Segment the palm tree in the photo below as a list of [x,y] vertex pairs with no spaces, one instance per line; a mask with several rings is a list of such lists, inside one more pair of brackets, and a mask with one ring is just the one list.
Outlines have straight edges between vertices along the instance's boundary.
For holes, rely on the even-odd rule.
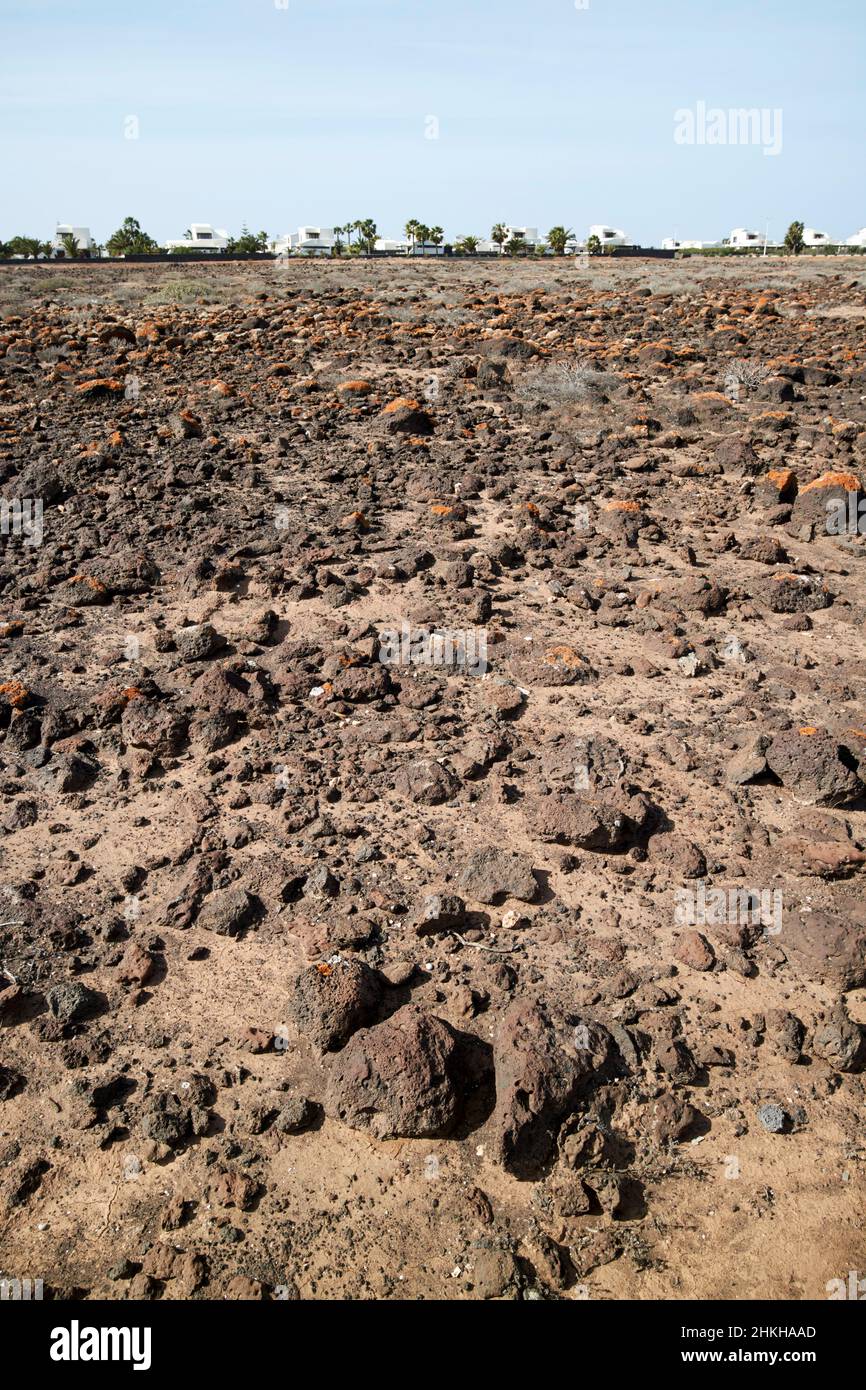
[[334,243],[332,249],[332,255],[336,257],[341,257],[343,248],[342,235],[345,229],[341,226],[334,226],[333,230],[334,236]]
[[478,246],[479,238],[472,235],[466,235],[459,237],[454,248],[458,254],[475,254]]
[[786,233],[784,242],[785,250],[790,254],[799,255],[804,248],[804,225],[802,221],[794,221],[790,225]]
[[547,243],[555,255],[564,256],[567,248],[574,240],[574,232],[561,225],[557,225],[550,230],[547,235]]
[[127,217],[120,228],[111,236],[106,244],[109,254],[113,256],[129,254],[152,254],[159,251],[159,246],[147,233],[143,232],[137,220],[131,217]]
[[591,234],[587,241],[586,248],[588,255],[597,255],[602,253],[602,245],[600,239],[596,234]]
[[429,229],[428,235],[428,239],[431,244],[436,247],[440,246],[444,239],[444,232],[441,226],[435,226]]
[[418,220],[413,218],[407,221],[404,228],[404,232],[411,242],[411,253],[414,257],[417,238],[420,227]]
[[505,224],[498,223],[493,226],[491,233],[491,240],[500,247],[500,254],[502,254],[504,244],[508,237],[508,232]]
[[355,224],[358,234],[358,241],[367,256],[372,255],[374,251],[378,233],[375,221],[369,218],[360,221]]
[[79,251],[79,243],[73,233],[64,233],[60,235],[60,240],[65,256],[71,259],[75,259]]
[[416,239],[420,243],[422,255],[426,254],[425,249],[430,237],[430,228],[424,224],[419,222],[416,227]]
[[51,248],[50,243],[43,243],[37,238],[17,235],[10,239],[9,246],[11,255],[29,258],[35,258],[41,254],[45,253],[47,246],[49,255]]
[[508,241],[505,248],[506,252],[511,256],[524,253],[529,249],[528,244],[523,236],[519,235],[513,235]]

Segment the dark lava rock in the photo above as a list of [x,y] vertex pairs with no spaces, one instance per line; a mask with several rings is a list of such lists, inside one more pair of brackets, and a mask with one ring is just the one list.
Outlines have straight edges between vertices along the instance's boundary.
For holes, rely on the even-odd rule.
[[843,1006],[839,1005],[830,1016],[815,1031],[812,1046],[813,1053],[838,1071],[845,1072],[854,1070],[863,1059],[864,1041],[864,1032],[860,1025],[850,1019]]
[[776,735],[766,751],[766,764],[783,785],[794,794],[796,800],[804,804],[838,805],[862,795],[866,788],[857,773],[855,759],[849,751],[827,732],[816,730],[802,731],[792,730]]
[[838,913],[818,909],[786,912],[783,921],[783,930],[777,939],[788,959],[789,964],[806,980],[823,982],[844,991],[866,986],[866,904],[853,900],[838,903]]
[[402,1137],[434,1137],[449,1133],[458,1115],[457,1037],[447,1023],[410,1004],[381,1025],[357,1032],[331,1065],[326,1100],[326,1112],[354,1128],[370,1131],[379,1139]]
[[455,894],[443,894],[427,894],[422,900],[412,919],[414,928],[419,936],[458,929],[464,924],[466,908],[463,899]]
[[828,607],[832,601],[832,596],[818,577],[801,575],[782,575],[769,578],[762,587],[758,595],[774,613],[808,613]]
[[586,797],[574,793],[540,798],[528,806],[527,815],[533,830],[545,839],[590,850],[612,851],[624,848],[632,841],[637,829],[637,824],[618,801]]
[[226,645],[226,638],[215,630],[211,624],[207,622],[179,629],[174,632],[174,641],[178,652],[183,662],[194,662],[206,659],[221,651]]
[[102,1005],[102,997],[97,993],[78,981],[69,981],[58,984],[47,991],[46,998],[52,1015],[64,1024],[80,1022],[98,1012]]
[[398,769],[394,784],[396,792],[413,802],[423,805],[436,805],[451,800],[460,789],[459,779],[443,765],[432,759],[418,759]]
[[13,1069],[0,1065],[0,1101],[8,1100],[22,1089],[25,1083],[25,1077]]
[[252,923],[256,917],[258,904],[254,897],[241,887],[233,887],[214,894],[207,898],[196,919],[196,924],[219,935],[236,936]]
[[306,1097],[300,1094],[294,1094],[287,1099],[280,1110],[274,1122],[274,1127],[278,1132],[288,1134],[297,1134],[309,1128],[315,1121],[319,1112],[319,1107]]
[[495,1153],[508,1171],[523,1179],[534,1179],[554,1151],[559,1124],[575,1108],[581,1088],[608,1056],[608,1035],[597,1023],[584,1024],[579,1046],[565,1027],[556,1025],[542,1005],[519,999],[506,1010],[497,1029],[494,1045],[496,1104],[490,1124]]
[[523,901],[532,901],[538,890],[538,883],[532,871],[532,861],[528,856],[494,847],[488,847],[474,852],[461,870],[458,880],[461,890],[470,898],[489,904],[504,896],[517,898]]
[[195,1137],[206,1133],[209,1122],[209,1114],[204,1106],[190,1105],[171,1092],[162,1092],[156,1096],[141,1116],[141,1128],[144,1135],[172,1149],[179,1149]]
[[339,959],[331,963],[319,963],[302,970],[293,980],[289,1002],[289,1014],[298,1031],[320,1051],[336,1050],[344,1045],[356,1030],[372,1022],[379,1008],[383,996],[384,984],[382,977],[363,962],[355,959]]

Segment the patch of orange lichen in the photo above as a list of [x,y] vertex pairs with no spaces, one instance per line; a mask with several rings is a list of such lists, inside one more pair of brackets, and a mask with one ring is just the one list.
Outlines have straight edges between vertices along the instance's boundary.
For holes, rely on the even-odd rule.
[[800,490],[801,494],[819,489],[839,487],[849,491],[859,492],[861,487],[859,478],[852,473],[836,472],[830,471],[811,481]]
[[30,692],[22,683],[16,680],[0,684],[0,694],[7,704],[17,709],[22,708],[30,698]]
[[780,492],[786,491],[792,487],[796,481],[796,476],[792,470],[788,469],[780,469],[776,470],[771,470],[767,475],[768,479],[775,485]]
[[104,594],[108,592],[106,585],[100,580],[92,576],[84,575],[75,575],[69,581],[70,584],[84,584],[94,592]]
[[545,652],[543,659],[544,663],[550,665],[562,665],[572,669],[583,665],[584,661],[574,649],[567,645],[558,645]]
[[104,393],[116,394],[124,390],[123,382],[115,378],[97,378],[80,383],[74,388],[79,395],[86,395]]

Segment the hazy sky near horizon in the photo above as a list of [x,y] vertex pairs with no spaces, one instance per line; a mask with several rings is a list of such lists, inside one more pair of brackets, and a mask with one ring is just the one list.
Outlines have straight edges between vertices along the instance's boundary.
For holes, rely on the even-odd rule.
[[[462,233],[488,234],[492,221],[549,228],[563,222],[583,236],[589,223],[606,221],[647,246],[667,235],[716,239],[743,224],[779,237],[795,217],[843,239],[866,224],[865,0],[587,0],[452,0],[146,0],[132,8],[117,0],[0,0],[0,235],[51,235],[57,220],[87,227],[102,241],[130,214],[159,240],[182,235],[192,220],[277,234],[304,223],[331,225],[372,215],[384,235],[398,235],[408,217],[443,226],[448,240]],[[677,144],[674,112],[707,108],[762,108],[783,113],[781,152],[768,156],[760,145]]]

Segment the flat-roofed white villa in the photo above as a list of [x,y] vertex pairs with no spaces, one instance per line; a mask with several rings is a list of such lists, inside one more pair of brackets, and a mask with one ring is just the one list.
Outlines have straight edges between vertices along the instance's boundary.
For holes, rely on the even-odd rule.
[[273,249],[277,255],[287,255],[294,251],[306,254],[320,254],[329,255],[337,240],[334,227],[303,225],[294,233],[289,232],[273,241]]
[[70,235],[74,237],[79,251],[91,251],[95,244],[92,238],[88,227],[76,226],[69,224],[57,224],[52,242],[54,252],[64,251],[62,237]]
[[735,248],[762,246],[765,238],[763,234],[744,228],[737,228],[732,230],[725,244]]
[[502,246],[488,238],[479,238],[477,245],[477,252],[484,254],[505,254],[505,249],[509,241],[515,238],[521,239],[532,249],[546,241],[544,237],[539,238],[538,227],[520,227],[508,225],[504,227],[505,237]]
[[669,237],[662,240],[661,249],[666,250],[696,250],[711,249],[720,247],[722,243],[718,241],[688,240],[680,240],[674,237]]
[[210,224],[200,224],[192,223],[183,238],[166,241],[166,247],[169,252],[195,251],[224,252],[228,246],[229,236],[225,229],[216,229]]
[[849,246],[866,246],[866,226],[852,235],[848,237],[845,244]]
[[[375,244],[375,251],[384,253],[395,254],[409,254],[411,249],[411,244],[409,240],[398,238],[378,238]],[[419,255],[421,251],[420,243],[416,243]],[[441,251],[441,247],[431,248],[431,250]]]
[[603,248],[607,246],[616,247],[629,245],[626,234],[622,229],[613,228],[605,224],[595,224],[589,227],[588,238],[595,236]]

